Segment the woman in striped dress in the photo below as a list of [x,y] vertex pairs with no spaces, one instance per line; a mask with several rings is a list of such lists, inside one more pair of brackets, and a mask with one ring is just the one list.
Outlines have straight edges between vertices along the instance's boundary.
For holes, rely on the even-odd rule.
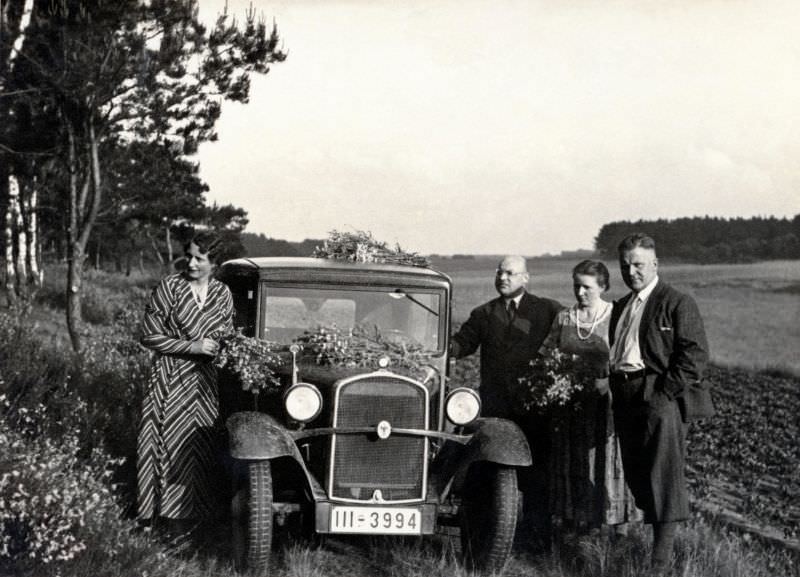
[[221,247],[219,236],[209,232],[199,232],[184,248],[188,264],[186,272],[165,277],[153,291],[145,311],[141,343],[156,352],[153,370],[147,388],[138,440],[138,517],[160,527],[164,519],[169,533],[187,534],[192,526],[215,513],[215,472],[218,455],[218,394],[215,368],[212,362],[219,349],[218,337],[232,331],[233,304],[228,287],[211,277]]

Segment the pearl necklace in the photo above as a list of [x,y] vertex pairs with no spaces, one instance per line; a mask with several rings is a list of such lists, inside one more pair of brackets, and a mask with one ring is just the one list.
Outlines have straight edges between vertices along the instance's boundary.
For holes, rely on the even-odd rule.
[[576,334],[579,340],[584,341],[590,338],[600,320],[604,317],[609,305],[607,302],[601,315],[599,307],[596,311],[590,324],[589,332],[583,335],[581,331],[581,322],[578,317],[578,307],[573,307],[572,311],[574,311],[575,317]]

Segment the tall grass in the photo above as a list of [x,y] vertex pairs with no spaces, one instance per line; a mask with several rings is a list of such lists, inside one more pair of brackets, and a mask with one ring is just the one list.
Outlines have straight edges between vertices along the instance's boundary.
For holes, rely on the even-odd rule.
[[[492,574],[472,573],[459,564],[457,538],[441,536],[422,538],[328,538],[316,544],[300,541],[290,541],[277,547],[269,575],[276,577],[643,577],[649,575],[648,562],[650,551],[649,532],[642,526],[620,541],[612,541],[606,536],[597,535],[568,538],[554,552],[532,555],[522,544],[517,547],[513,557],[503,570]],[[671,575],[685,577],[790,577],[800,575],[800,560],[796,555],[729,531],[711,521],[696,519],[678,533]],[[73,565],[64,577],[83,575],[112,575],[120,577],[149,576],[203,577],[207,576],[234,577],[238,576],[226,554],[212,556],[203,551],[187,552],[171,552],[140,534],[131,539],[136,545],[112,563],[97,554]]]

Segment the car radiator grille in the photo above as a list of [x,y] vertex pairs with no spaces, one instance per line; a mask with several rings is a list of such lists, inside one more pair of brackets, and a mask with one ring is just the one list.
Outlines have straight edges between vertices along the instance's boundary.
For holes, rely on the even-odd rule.
[[[386,439],[379,439],[376,433],[355,435],[341,434],[333,435],[331,498],[371,500],[377,490],[384,501],[420,500],[424,494],[425,463],[427,456],[427,441],[426,437],[393,435]],[[339,390],[335,426],[341,428],[366,426],[374,428],[382,421],[387,421],[394,428],[426,429],[428,422],[426,393],[422,387],[398,378],[370,376],[343,384]]]

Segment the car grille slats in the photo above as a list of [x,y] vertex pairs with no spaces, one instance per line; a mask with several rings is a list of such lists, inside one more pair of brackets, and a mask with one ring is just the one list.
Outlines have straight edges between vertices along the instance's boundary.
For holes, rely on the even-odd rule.
[[[383,501],[403,501],[423,498],[427,439],[419,436],[391,435],[386,439],[380,439],[376,433],[366,434],[338,434],[333,436],[331,498],[365,501],[372,499],[378,490]],[[343,383],[338,390],[335,426],[342,429],[367,426],[375,429],[382,420],[388,422],[392,428],[426,429],[428,423],[426,390],[413,381],[390,376],[370,376]]]

